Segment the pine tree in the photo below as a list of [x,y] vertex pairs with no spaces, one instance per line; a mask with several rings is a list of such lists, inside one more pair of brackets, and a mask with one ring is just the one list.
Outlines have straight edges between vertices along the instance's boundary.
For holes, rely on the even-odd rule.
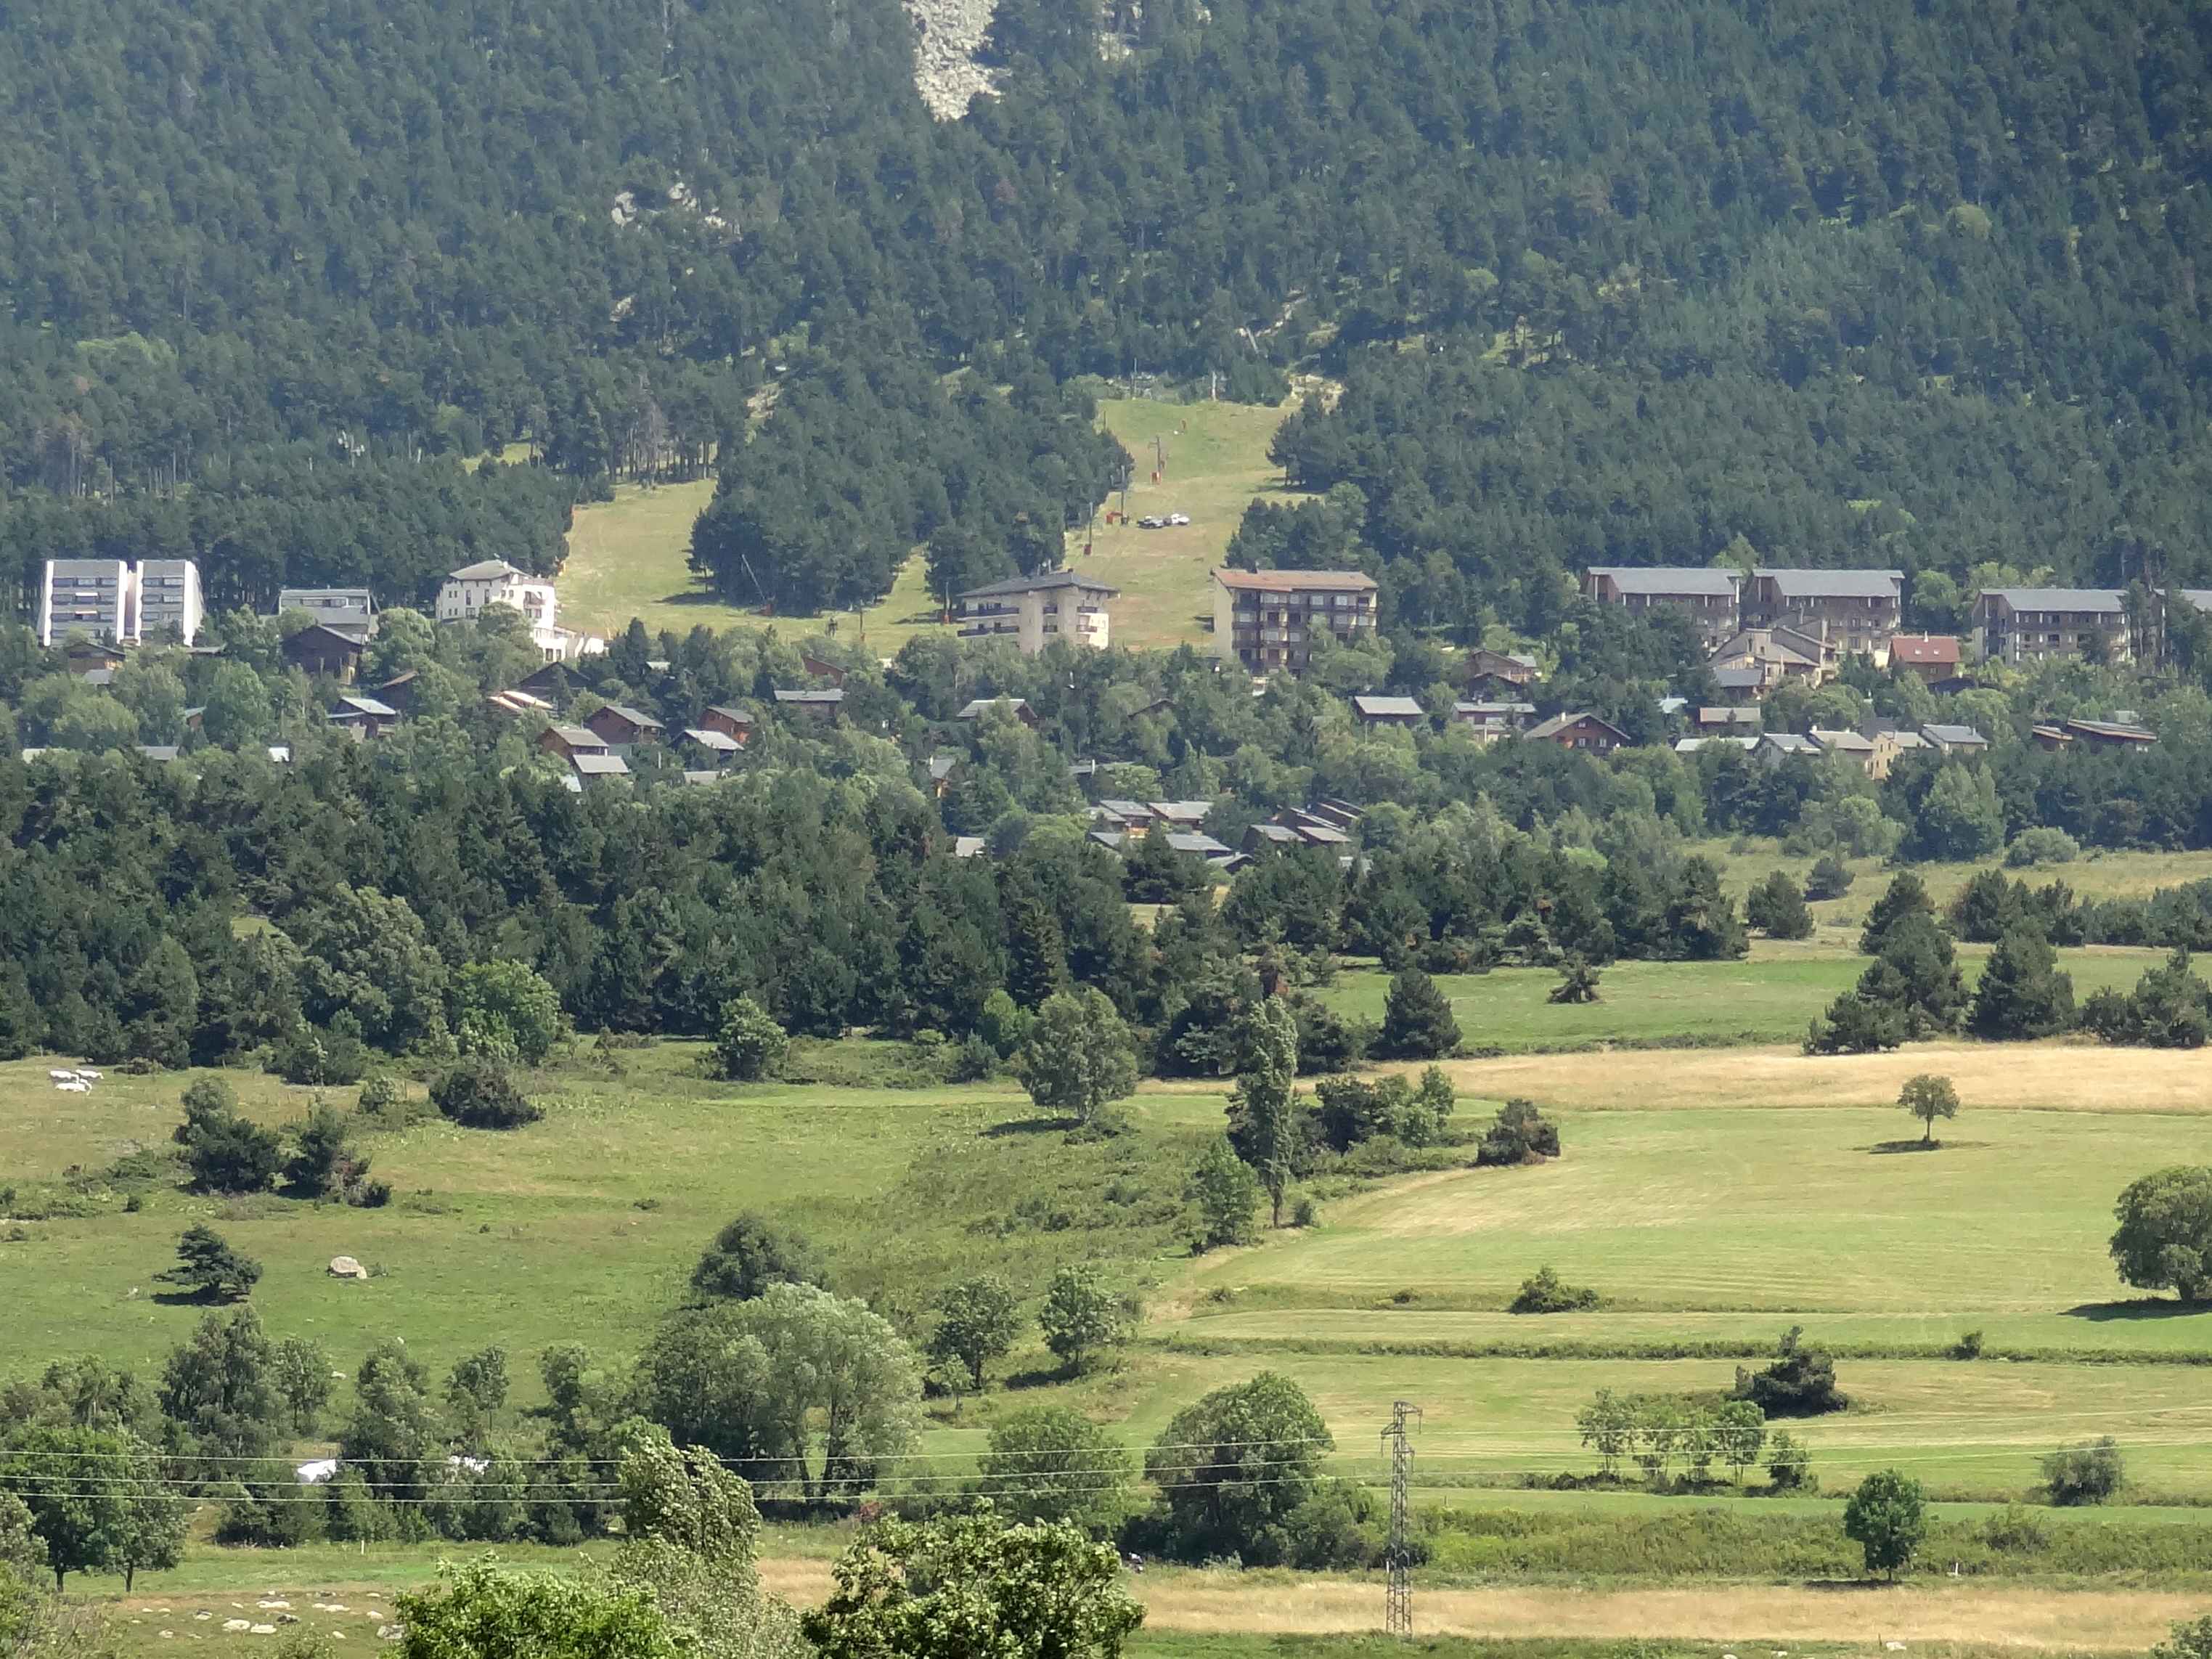
[[1390,1058],[1434,1059],[1449,1055],[1458,1046],[1462,1036],[1449,1002],[1425,972],[1410,966],[1394,975],[1387,994],[1378,1052]]
[[2023,925],[2008,931],[1993,948],[1976,991],[1968,1024],[1975,1035],[1988,1040],[2020,1040],[2046,1036],[2069,1028],[2074,1020],[2074,994],[2070,975],[2057,967],[2057,954],[2039,930]]

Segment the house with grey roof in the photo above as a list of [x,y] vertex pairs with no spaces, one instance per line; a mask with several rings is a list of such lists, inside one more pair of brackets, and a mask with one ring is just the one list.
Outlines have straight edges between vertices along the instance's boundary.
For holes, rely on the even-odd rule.
[[1410,696],[1363,694],[1352,696],[1351,700],[1356,714],[1363,725],[1370,728],[1386,726],[1413,727],[1425,722],[1426,713],[1419,702]]
[[1985,753],[1990,748],[1989,739],[1970,725],[1940,724],[1923,724],[1918,733],[1928,744],[1945,755],[1976,755]]
[[327,715],[328,723],[358,740],[378,738],[399,720],[400,712],[376,698],[357,695],[340,695]]

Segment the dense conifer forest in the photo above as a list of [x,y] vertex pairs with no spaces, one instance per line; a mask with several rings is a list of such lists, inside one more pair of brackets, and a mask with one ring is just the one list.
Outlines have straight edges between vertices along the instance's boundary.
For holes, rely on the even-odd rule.
[[[1735,544],[1786,562],[1883,561],[1962,576],[1984,562],[2113,581],[2147,570],[2206,580],[2207,329],[2193,251],[2207,244],[2207,27],[2191,7],[1678,0],[1646,4],[1222,0],[1105,9],[1089,0],[1006,0],[990,40],[1003,90],[957,124],[933,123],[911,85],[911,23],[893,0],[401,3],[32,0],[0,17],[0,82],[16,116],[0,142],[0,277],[9,296],[0,403],[0,563],[11,580],[47,551],[143,539],[198,552],[220,600],[260,599],[280,580],[363,576],[421,595],[423,537],[546,567],[570,499],[625,472],[723,470],[696,554],[727,592],[808,610],[880,593],[901,550],[951,525],[982,538],[981,568],[1031,568],[1125,464],[1109,442],[1081,439],[1091,375],[1225,374],[1231,396],[1273,398],[1293,366],[1345,378],[1346,400],[1285,437],[1293,477],[1361,487],[1359,540],[1414,622],[1548,619],[1547,572],[1591,559],[1705,561]],[[521,486],[453,461],[520,442],[554,475]],[[335,466],[371,511],[329,511]]]

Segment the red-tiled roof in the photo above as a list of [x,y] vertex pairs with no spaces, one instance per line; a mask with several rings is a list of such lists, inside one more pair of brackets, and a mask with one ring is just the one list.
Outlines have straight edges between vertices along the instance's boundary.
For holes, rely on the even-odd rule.
[[1955,664],[1960,660],[1960,641],[1954,636],[1918,635],[1899,635],[1892,639],[1891,647],[1893,659],[1909,665]]

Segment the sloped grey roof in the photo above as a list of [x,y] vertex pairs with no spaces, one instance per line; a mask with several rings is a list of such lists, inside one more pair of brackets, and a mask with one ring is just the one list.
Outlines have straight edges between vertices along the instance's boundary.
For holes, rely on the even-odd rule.
[[1358,695],[1351,698],[1355,708],[1363,718],[1425,718],[1425,712],[1418,701],[1409,696],[1397,696]]
[[1818,569],[1758,568],[1753,576],[1771,581],[1778,593],[1786,598],[1898,598],[1903,580],[1903,572],[1893,569]]
[[570,765],[579,776],[624,776],[629,775],[630,769],[626,762],[620,756],[606,755],[577,754],[570,757]]
[[1969,726],[1953,724],[1923,724],[1919,730],[1924,739],[1941,746],[1986,745],[1988,740],[1978,730]]
[[1620,592],[1658,596],[1691,594],[1723,598],[1736,593],[1742,578],[1733,570],[1694,567],[1589,567],[1589,575],[1608,577]]
[[1106,583],[1066,569],[1029,576],[1012,578],[957,593],[955,599],[963,601],[979,599],[1017,596],[1026,592],[1069,587],[1074,587],[1112,596],[1120,591]]
[[2120,590],[2043,587],[1981,589],[1981,594],[2002,597],[2014,610],[2064,611],[2119,615],[2124,610],[2124,598]]

